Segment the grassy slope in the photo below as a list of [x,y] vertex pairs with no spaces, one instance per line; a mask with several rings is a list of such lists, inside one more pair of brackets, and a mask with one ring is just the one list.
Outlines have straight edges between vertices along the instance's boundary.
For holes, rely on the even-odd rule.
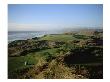
[[[25,61],[28,61],[30,64],[33,64],[38,66],[42,66],[43,64],[47,63],[45,59],[46,58],[46,55],[44,54],[45,52],[49,52],[50,54],[55,55],[58,48],[46,49],[46,50],[41,50],[36,52],[30,53],[24,56],[19,56],[19,57],[9,57],[8,63],[9,62],[9,66],[8,67],[9,67],[9,72],[17,69],[21,69],[22,68],[28,67],[29,65],[25,66],[24,63]],[[63,42],[67,42],[72,40],[76,40],[77,38],[73,37],[73,35],[65,35],[65,34],[59,34],[59,35],[47,35],[43,37],[40,40],[63,41]],[[53,67],[48,67],[48,69],[45,70],[40,73],[41,74],[35,75],[35,78],[44,78],[44,76],[41,75],[45,75],[45,73],[47,74],[47,73],[51,73],[49,71],[51,68],[53,69],[54,68],[55,70],[52,71],[56,71],[56,74],[59,75],[57,74],[57,71],[61,72],[61,74],[64,74],[65,75],[66,73],[61,72],[62,70],[65,70],[64,72],[68,71],[69,70],[69,68],[64,67],[64,65],[63,65],[63,68],[59,70],[57,70],[56,66],[57,67],[57,65],[54,66],[53,65],[50,65],[51,63],[49,65]],[[70,71],[69,72],[67,72],[67,74],[69,73],[71,77],[68,76],[68,78],[72,78],[73,76],[71,75]],[[61,78],[64,78],[64,77],[61,77]],[[49,78],[52,77],[50,76]],[[60,66],[59,64],[58,66]],[[68,69],[67,71],[66,69]],[[60,77],[60,75],[58,77]],[[57,75],[56,78],[57,78]],[[32,73],[34,73],[32,72]],[[81,40],[81,39],[80,39]],[[62,66],[62,65],[61,65]],[[66,68],[66,69],[65,69]],[[32,71],[32,70],[31,70]],[[35,71],[34,71],[35,72]],[[51,75],[51,74],[50,74]]]
[[[53,55],[55,55],[55,53],[57,49],[58,48],[54,48],[50,49],[42,50],[36,52],[30,53],[24,56],[13,57],[9,57],[8,60],[8,68],[9,72],[16,70],[19,70],[20,69],[29,67],[29,65],[25,66],[25,61],[26,61],[31,64],[39,64],[40,62],[40,64],[45,61],[45,57],[44,53],[47,52],[48,52]],[[45,40],[58,41],[62,41],[66,42],[67,41],[72,40],[75,38],[71,36],[73,35],[66,35],[60,34],[62,35],[48,35],[44,37],[43,37],[39,40]]]
[[26,67],[28,66],[25,66],[24,62],[25,64],[25,60],[26,61],[31,64],[36,64],[39,62],[37,61],[41,61],[39,60],[45,56],[44,53],[46,52],[50,52],[48,53],[54,54],[57,49],[58,48],[52,48],[54,49],[49,49],[43,50],[36,52],[30,53],[25,56],[13,57],[9,57],[8,63],[9,67],[8,65],[9,69],[8,67],[9,71],[19,69]]

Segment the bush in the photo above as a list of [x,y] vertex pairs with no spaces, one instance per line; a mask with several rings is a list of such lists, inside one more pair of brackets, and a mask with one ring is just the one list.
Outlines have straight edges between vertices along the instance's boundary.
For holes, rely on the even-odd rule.
[[47,62],[49,62],[54,59],[56,58],[51,54],[48,52],[44,52],[44,55]]

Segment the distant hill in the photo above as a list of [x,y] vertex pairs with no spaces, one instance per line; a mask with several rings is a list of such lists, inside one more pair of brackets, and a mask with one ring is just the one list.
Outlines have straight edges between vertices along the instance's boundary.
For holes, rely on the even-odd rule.
[[59,31],[64,33],[69,32],[75,32],[86,33],[90,33],[91,32],[92,33],[94,31],[102,32],[103,30],[103,28],[96,28],[92,27],[94,28],[90,27],[92,28],[88,27],[65,27],[64,29],[60,29]]
[[95,31],[99,32],[103,32],[103,29],[94,29],[82,28],[73,28],[75,29],[71,28],[67,28],[69,29],[65,29],[64,33],[70,33],[68,34],[74,33],[72,34],[76,33],[82,35],[93,35]]

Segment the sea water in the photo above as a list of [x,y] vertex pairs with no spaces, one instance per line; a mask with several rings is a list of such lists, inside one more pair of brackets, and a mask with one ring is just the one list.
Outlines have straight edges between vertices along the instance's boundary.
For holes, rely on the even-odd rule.
[[48,32],[36,31],[9,31],[8,34],[8,42],[11,42],[17,40],[23,40],[30,39],[36,37],[41,37],[47,34],[50,34]]

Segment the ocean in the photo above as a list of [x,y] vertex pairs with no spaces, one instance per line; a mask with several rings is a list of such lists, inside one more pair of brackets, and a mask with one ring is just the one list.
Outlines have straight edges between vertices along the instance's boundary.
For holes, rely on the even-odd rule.
[[8,34],[8,42],[11,42],[17,40],[23,40],[30,39],[34,37],[41,37],[45,35],[45,34],[49,34],[47,32],[33,31],[9,31]]
[[42,31],[9,31],[8,34],[8,43],[9,43],[16,40],[23,40],[30,39],[36,37],[41,37],[47,34],[59,34],[59,32],[52,32],[44,31],[46,32]]

